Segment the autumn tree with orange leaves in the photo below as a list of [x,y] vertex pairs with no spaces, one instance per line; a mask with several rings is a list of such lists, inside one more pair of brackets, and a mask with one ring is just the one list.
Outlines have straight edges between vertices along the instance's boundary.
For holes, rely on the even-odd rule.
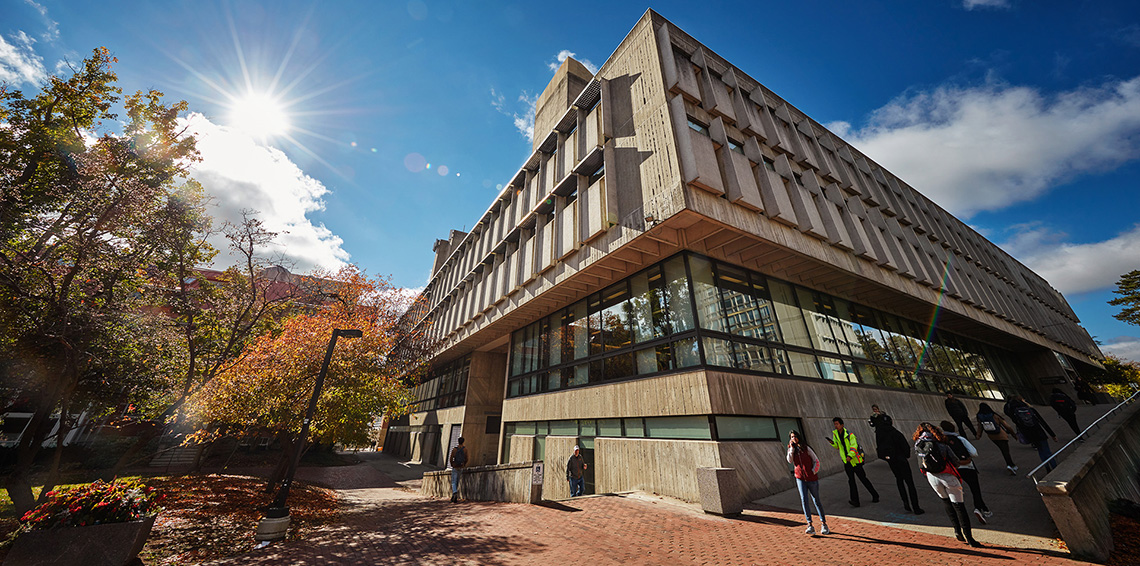
[[331,274],[317,274],[325,301],[319,306],[311,306],[283,320],[276,332],[257,339],[246,348],[239,362],[223,371],[192,398],[190,411],[204,423],[240,429],[271,430],[294,438],[300,430],[305,411],[333,329],[359,329],[364,333],[361,339],[338,339],[308,438],[314,443],[364,444],[374,416],[405,414],[411,401],[410,384],[417,382],[425,370],[429,346],[421,330],[414,331],[400,321],[411,300],[385,278],[368,276],[353,265]]

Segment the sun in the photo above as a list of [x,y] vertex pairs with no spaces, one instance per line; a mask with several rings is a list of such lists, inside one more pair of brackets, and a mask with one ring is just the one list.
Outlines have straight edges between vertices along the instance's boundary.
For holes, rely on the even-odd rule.
[[289,118],[282,103],[272,96],[261,93],[248,93],[243,96],[234,100],[230,106],[230,124],[254,137],[263,139],[275,136],[284,135],[290,128]]

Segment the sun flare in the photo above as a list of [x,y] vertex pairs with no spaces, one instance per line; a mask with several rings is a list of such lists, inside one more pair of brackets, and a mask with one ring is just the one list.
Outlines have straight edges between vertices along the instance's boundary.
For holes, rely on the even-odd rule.
[[234,101],[231,106],[230,115],[231,125],[255,137],[266,138],[285,134],[290,128],[288,116],[281,102],[266,94],[250,93]]

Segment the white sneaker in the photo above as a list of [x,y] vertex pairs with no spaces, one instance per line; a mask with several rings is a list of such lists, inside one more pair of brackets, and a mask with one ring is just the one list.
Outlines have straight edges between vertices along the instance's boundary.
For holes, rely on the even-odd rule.
[[973,513],[978,520],[983,525],[987,523],[985,516],[980,509],[974,508]]
[[990,511],[983,511],[983,514],[987,519],[992,517],[993,515],[994,514]]
[[1010,475],[1016,475],[1017,473],[1016,469],[1017,470],[1015,466],[1007,466],[1007,470],[1009,471]]
[[831,533],[830,529],[829,528],[826,523],[824,523],[821,529],[820,534],[825,535],[830,535]]
[[810,535],[814,535],[816,532],[813,526],[809,524],[806,530],[805,529],[805,534]]

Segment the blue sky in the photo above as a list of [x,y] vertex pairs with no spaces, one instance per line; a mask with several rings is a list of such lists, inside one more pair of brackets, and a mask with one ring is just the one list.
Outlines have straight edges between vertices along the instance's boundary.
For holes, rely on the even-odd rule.
[[[469,228],[530,152],[527,128],[534,97],[546,84],[561,53],[600,66],[649,5],[607,2],[548,3],[391,1],[165,2],[161,3],[0,0],[0,79],[26,91],[102,45],[119,57],[117,69],[124,90],[155,88],[191,104],[186,124],[200,136],[203,160],[195,174],[218,201],[217,217],[234,218],[243,207],[256,209],[270,226],[283,232],[278,251],[302,270],[350,261],[412,289],[425,284],[432,260],[431,243],[452,228]],[[655,10],[1001,245],[1060,289],[1105,350],[1140,360],[1140,329],[1117,322],[1105,302],[1118,276],[1140,266],[1140,5],[1135,2],[1032,2],[1028,0],[701,3],[659,2]],[[264,134],[265,127],[239,127],[233,108],[252,95],[277,101],[254,103],[258,111],[278,106],[290,126],[279,134]]]

